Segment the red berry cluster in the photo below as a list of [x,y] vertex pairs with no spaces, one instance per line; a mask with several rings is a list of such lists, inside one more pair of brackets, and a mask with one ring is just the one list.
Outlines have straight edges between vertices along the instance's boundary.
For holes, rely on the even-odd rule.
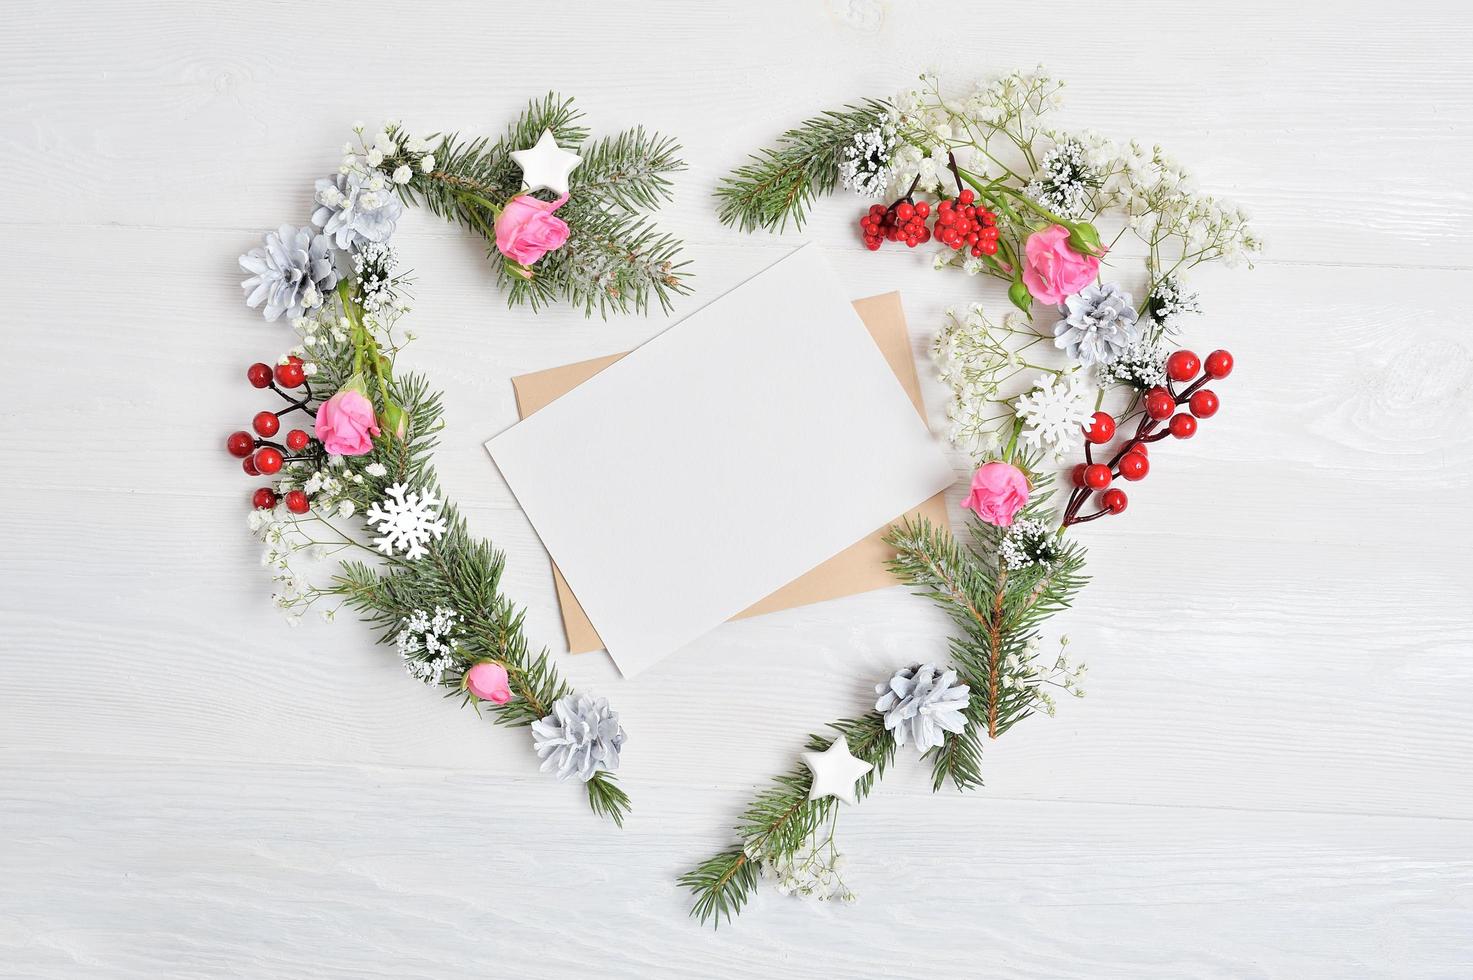
[[953,199],[942,199],[935,206],[933,227],[927,227],[927,219],[933,216],[932,206],[926,201],[912,202],[907,196],[888,207],[878,204],[872,206],[859,222],[865,245],[871,251],[878,250],[885,241],[900,241],[913,248],[934,238],[955,249],[968,249],[973,256],[990,255],[998,252],[996,218],[994,213],[976,204],[975,192],[965,188]]
[[[291,428],[280,443],[271,440],[281,430],[281,417],[296,410],[312,416],[316,413],[310,406],[312,394],[308,385],[302,359],[294,355],[274,367],[262,362],[253,363],[246,371],[250,384],[257,389],[272,389],[290,404],[279,411],[260,411],[252,418],[252,431],[238,430],[227,436],[226,447],[230,455],[241,459],[244,472],[251,477],[270,476],[278,473],[286,462],[309,457],[287,453],[302,454],[314,441],[305,429]],[[309,511],[310,501],[302,490],[291,490],[281,498],[273,487],[263,486],[254,491],[252,505],[259,509],[273,509],[282,499],[290,511],[300,514]],[[288,394],[289,389],[303,388],[306,393],[298,397]]]
[[[1111,485],[1117,476],[1131,482],[1143,480],[1150,470],[1147,445],[1170,436],[1183,440],[1196,434],[1199,420],[1215,416],[1221,404],[1216,393],[1204,386],[1211,380],[1225,379],[1233,369],[1233,357],[1227,350],[1216,350],[1203,361],[1190,350],[1178,350],[1166,360],[1167,385],[1148,389],[1142,400],[1143,414],[1134,435],[1128,438],[1107,464],[1093,461],[1093,447],[1106,445],[1116,437],[1116,420],[1106,412],[1096,412],[1085,430],[1085,463],[1077,464],[1072,473],[1073,490],[1065,512],[1064,527],[1124,511],[1129,503],[1125,491]],[[1091,493],[1100,493],[1100,510],[1082,517],[1078,514]],[[1161,422],[1166,422],[1166,429],[1155,431]],[[1178,383],[1188,385],[1178,392]],[[1183,404],[1187,411],[1177,411]]]

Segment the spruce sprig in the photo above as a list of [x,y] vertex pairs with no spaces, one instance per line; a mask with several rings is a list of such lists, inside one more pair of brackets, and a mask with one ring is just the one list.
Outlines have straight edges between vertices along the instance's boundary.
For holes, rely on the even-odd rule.
[[724,224],[748,231],[760,228],[782,231],[791,218],[795,228],[801,230],[808,208],[821,196],[832,192],[838,184],[841,157],[856,135],[878,127],[888,116],[889,104],[872,99],[834,111],[826,111],[781,134],[773,147],[762,149],[721,181],[715,194],[720,204],[717,217]]
[[[406,199],[485,238],[510,306],[528,304],[536,311],[554,302],[567,302],[589,315],[648,311],[652,299],[668,313],[675,297],[689,292],[680,240],[654,228],[647,215],[672,198],[671,175],[686,169],[676,141],[638,127],[592,141],[571,98],[550,94],[531,103],[498,140],[462,138],[457,132],[439,136],[433,154],[436,164],[432,172],[415,174],[401,190]],[[522,173],[509,153],[533,145],[545,130],[550,130],[559,145],[584,157],[569,179],[570,201],[557,213],[569,224],[569,242],[536,262],[530,279],[501,260],[494,246],[496,220],[502,206],[522,189]],[[552,197],[543,190],[535,195],[547,201]]]

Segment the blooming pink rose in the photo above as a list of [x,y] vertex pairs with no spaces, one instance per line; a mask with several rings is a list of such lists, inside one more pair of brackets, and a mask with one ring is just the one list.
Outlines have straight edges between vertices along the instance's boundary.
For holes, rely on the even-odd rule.
[[1030,235],[1025,246],[1025,263],[1022,278],[1029,292],[1035,299],[1052,304],[1062,303],[1065,297],[1079,291],[1096,277],[1100,263],[1099,257],[1075,252],[1068,244],[1069,230],[1061,225],[1056,224]]
[[499,705],[507,703],[512,697],[508,684],[508,674],[504,667],[498,664],[489,662],[482,662],[474,665],[467,671],[465,678],[466,688],[478,699],[489,701]]
[[1026,477],[1016,466],[1003,462],[995,461],[983,464],[975,472],[971,482],[970,493],[963,506],[974,511],[981,520],[999,527],[1011,526],[1016,515],[1027,503],[1029,496],[1029,486]]
[[534,264],[549,251],[559,249],[567,240],[570,231],[567,223],[552,214],[569,199],[567,194],[553,202],[545,202],[529,195],[520,195],[508,201],[494,224],[497,249],[513,261],[526,265]]
[[317,409],[315,428],[317,437],[328,453],[346,456],[359,456],[369,453],[372,447],[371,438],[380,434],[372,403],[362,392],[345,387]]

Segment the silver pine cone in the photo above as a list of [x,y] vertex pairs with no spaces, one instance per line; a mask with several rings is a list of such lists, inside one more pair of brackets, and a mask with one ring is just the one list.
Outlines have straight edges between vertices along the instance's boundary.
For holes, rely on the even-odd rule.
[[885,728],[891,731],[897,745],[913,744],[920,754],[943,744],[943,732],[960,733],[965,727],[967,721],[963,712],[969,701],[969,686],[956,684],[958,674],[952,669],[939,670],[934,664],[924,664],[903,669],[894,674],[888,682],[875,686],[876,693],[881,695],[874,708],[883,714]]
[[264,305],[263,314],[267,320],[277,320],[283,313],[294,318],[320,306],[337,283],[338,278],[329,238],[310,229],[283,225],[275,231],[265,233],[263,245],[239,256],[240,267],[253,275],[242,282],[248,307],[255,308]]
[[553,771],[560,781],[575,775],[585,783],[600,769],[612,772],[618,768],[620,750],[627,736],[619,723],[617,712],[611,709],[606,699],[570,694],[553,703],[552,713],[531,725],[535,748],[542,761],[541,771]]

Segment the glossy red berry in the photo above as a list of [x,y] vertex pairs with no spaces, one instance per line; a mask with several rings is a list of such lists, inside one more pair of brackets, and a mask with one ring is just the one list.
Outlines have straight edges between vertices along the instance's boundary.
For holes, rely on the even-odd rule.
[[242,470],[249,476],[256,477],[261,475],[255,464],[253,457],[248,456],[242,460]]
[[255,440],[248,431],[240,430],[230,434],[227,439],[227,450],[233,457],[244,458],[250,455],[255,447]]
[[1192,414],[1200,419],[1209,418],[1216,414],[1220,406],[1219,397],[1209,389],[1201,389],[1190,396],[1188,406]]
[[1120,460],[1118,468],[1121,477],[1129,481],[1138,481],[1144,478],[1149,472],[1149,460],[1142,452],[1132,451],[1126,453]]
[[1084,484],[1091,489],[1101,490],[1109,486],[1113,478],[1109,467],[1099,464],[1087,465],[1083,475]]
[[270,475],[279,472],[283,464],[283,457],[278,450],[269,446],[258,449],[252,458],[257,471],[262,474]]
[[1223,350],[1216,350],[1209,354],[1205,360],[1204,369],[1206,374],[1213,379],[1221,379],[1226,377],[1233,371],[1234,359],[1230,352]]
[[274,375],[270,366],[262,362],[253,363],[248,369],[247,376],[249,381],[252,386],[259,389],[263,389],[269,386]]
[[1114,437],[1116,430],[1116,423],[1112,416],[1106,412],[1100,411],[1093,414],[1091,424],[1085,427],[1085,435],[1087,440],[1096,445],[1100,445],[1110,442]]
[[309,497],[301,490],[291,490],[285,495],[284,499],[287,509],[293,513],[300,514],[306,513],[310,507]]
[[290,361],[284,364],[279,364],[275,367],[274,374],[277,384],[287,388],[294,388],[300,386],[305,380],[305,373],[300,363]]
[[1201,363],[1196,354],[1188,350],[1179,350],[1170,355],[1166,362],[1166,370],[1169,377],[1173,380],[1180,382],[1186,382],[1195,378],[1201,368]]
[[1197,420],[1189,414],[1180,413],[1170,418],[1169,427],[1171,435],[1179,439],[1191,438],[1197,430]]
[[1081,487],[1085,486],[1085,472],[1087,468],[1086,464],[1080,463],[1073,468],[1071,475],[1071,479],[1074,485]]
[[1154,388],[1147,392],[1144,401],[1144,409],[1148,417],[1154,420],[1159,421],[1169,418],[1175,410],[1175,399],[1163,388]]
[[294,451],[301,451],[307,447],[310,438],[304,430],[298,429],[291,429],[287,435],[285,441],[288,448]]
[[279,419],[274,413],[267,411],[262,411],[253,416],[253,428],[261,435],[267,437],[273,436],[279,431],[280,425]]
[[914,204],[914,213],[922,218],[929,216],[931,208],[928,202],[921,201]]
[[1102,503],[1107,510],[1114,514],[1118,514],[1124,511],[1128,504],[1128,498],[1124,491],[1118,488],[1113,488],[1106,491],[1102,496]]
[[964,189],[957,195],[957,202],[963,206],[972,204],[975,200],[975,193],[970,189]]
[[1128,452],[1133,452],[1138,453],[1143,456],[1148,456],[1148,451],[1147,444],[1143,442],[1136,442],[1128,448]]
[[277,496],[273,489],[269,487],[262,487],[254,491],[252,502],[254,508],[264,510],[272,509],[276,506],[277,500]]

